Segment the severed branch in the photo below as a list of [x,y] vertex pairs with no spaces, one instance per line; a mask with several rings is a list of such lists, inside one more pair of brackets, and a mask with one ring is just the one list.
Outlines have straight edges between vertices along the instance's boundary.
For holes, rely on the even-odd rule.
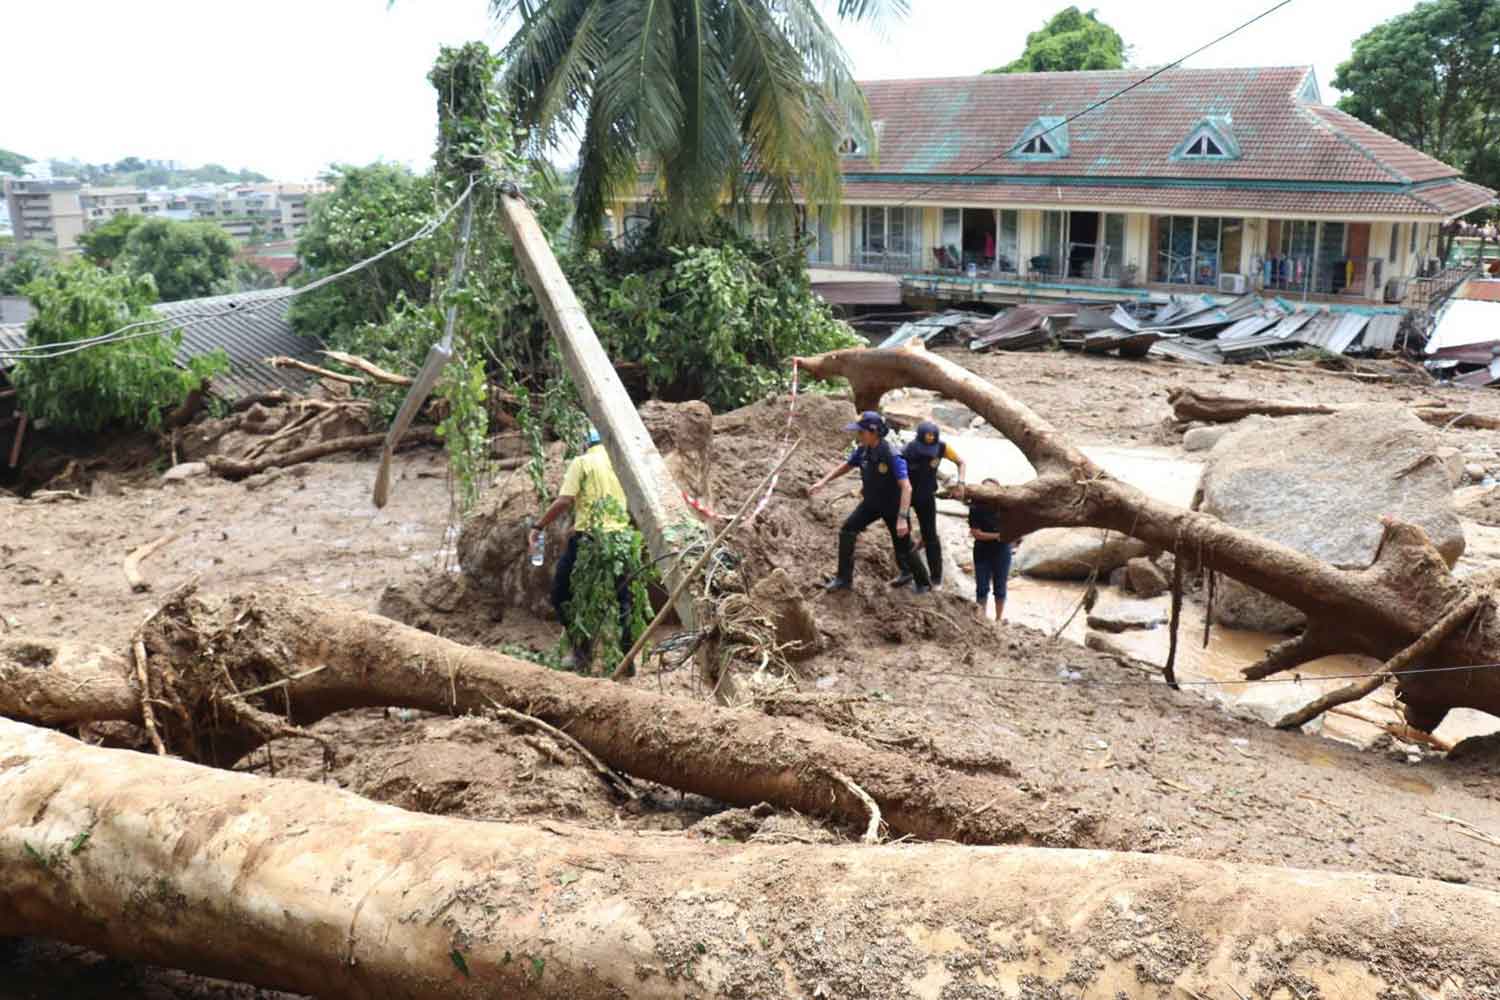
[[158,756],[167,756],[167,751],[161,738],[152,705],[147,666],[147,656],[143,640],[138,632],[132,643],[133,661],[137,680],[140,690],[140,711],[145,728]]
[[1461,624],[1491,604],[1490,594],[1486,591],[1470,593],[1420,637],[1393,657],[1374,675],[1325,694],[1302,708],[1290,713],[1277,722],[1276,727],[1283,729],[1298,728],[1333,707],[1359,700],[1382,686],[1391,674],[1405,671],[1414,663],[1427,657]]
[[141,574],[140,565],[153,554],[173,541],[178,537],[177,533],[169,533],[135,549],[125,557],[122,567],[123,573],[133,592],[141,593],[151,590],[151,584]]
[[540,730],[571,749],[588,763],[605,781],[628,799],[634,801],[639,799],[639,795],[630,784],[628,779],[607,766],[575,739],[560,729],[530,715],[503,706],[489,698],[488,713],[498,718],[527,725]]
[[[379,446],[386,439],[384,434],[375,433],[343,437],[306,446],[288,453],[248,460],[209,455],[205,460],[212,472],[226,479],[235,480],[243,479],[275,467],[285,467],[312,461],[343,452],[358,451]],[[440,440],[434,428],[423,427],[409,430],[400,442],[400,446],[435,443]]]
[[271,356],[263,359],[265,363],[280,368],[290,368],[304,371],[322,378],[350,385],[360,385],[367,384],[367,380],[363,377],[344,374],[296,359],[284,356]]
[[400,386],[409,386],[413,384],[412,378],[387,370],[364,358],[343,352],[331,350],[323,350],[319,353],[335,361],[360,371],[377,382]]

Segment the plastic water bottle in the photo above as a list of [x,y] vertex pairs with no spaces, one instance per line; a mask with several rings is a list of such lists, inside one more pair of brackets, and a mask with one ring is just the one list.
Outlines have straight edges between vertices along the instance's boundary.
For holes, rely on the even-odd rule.
[[530,546],[530,561],[532,566],[537,567],[542,566],[545,560],[545,554],[546,542],[544,533],[537,532]]

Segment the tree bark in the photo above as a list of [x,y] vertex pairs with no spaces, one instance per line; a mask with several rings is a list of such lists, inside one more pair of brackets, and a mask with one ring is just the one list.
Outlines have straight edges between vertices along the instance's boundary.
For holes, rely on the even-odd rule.
[[[1340,570],[1289,547],[1230,526],[1208,515],[1157,501],[1113,477],[1082,454],[1062,434],[1013,396],[950,361],[920,349],[846,350],[799,361],[816,378],[847,378],[854,389],[856,409],[874,409],[886,391],[908,386],[932,390],[969,406],[1022,450],[1039,477],[1018,487],[968,486],[967,496],[997,505],[1009,531],[1019,535],[1048,526],[1103,527],[1135,537],[1285,601],[1306,613],[1308,628],[1300,638],[1273,648],[1262,663],[1246,669],[1247,677],[1266,676],[1336,652],[1358,653],[1385,661],[1417,639],[1471,591],[1468,584],[1456,579],[1420,528],[1388,521],[1374,563],[1364,570]],[[1500,661],[1500,623],[1488,608],[1471,627],[1449,637],[1421,663],[1395,681],[1408,724],[1429,732],[1452,707],[1467,707],[1500,715],[1500,672],[1487,666]],[[1421,666],[1475,666],[1472,670],[1421,672]]]
[[415,815],[315,783],[266,779],[79,743],[59,734],[0,720],[0,935],[48,936],[132,959],[329,998],[466,998],[526,996],[595,1000],[707,997],[996,996],[1015,985],[1025,995],[1220,996],[1228,983],[1257,995],[1385,996],[1416,985],[1449,996],[1494,997],[1500,989],[1500,896],[1487,891],[1399,877],[1295,871],[1155,856],[1016,848],[745,846],[599,832],[552,824],[539,828]]
[[[613,769],[741,807],[762,802],[864,826],[868,809],[835,775],[841,771],[875,799],[892,834],[973,843],[1087,844],[1094,818],[1082,812],[1060,815],[1015,789],[1008,780],[970,775],[858,742],[797,720],[707,705],[554,671],[485,650],[468,647],[371,614],[341,609],[322,598],[272,590],[233,600],[213,611],[190,597],[174,597],[143,629],[160,733],[171,751],[192,760],[228,766],[291,725],[303,726],[340,710],[397,705],[435,712],[479,712],[496,703],[561,728]],[[128,655],[73,645],[6,638],[0,645],[0,715],[32,724],[59,725],[88,721],[141,721],[140,693]]]

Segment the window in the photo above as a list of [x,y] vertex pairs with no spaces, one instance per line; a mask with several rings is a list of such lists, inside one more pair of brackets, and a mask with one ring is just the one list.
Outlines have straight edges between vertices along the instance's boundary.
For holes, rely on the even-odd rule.
[[1199,122],[1183,141],[1172,151],[1171,160],[1237,159],[1240,154],[1239,147],[1235,139],[1230,119],[1226,116],[1212,116]]
[[1150,277],[1157,282],[1206,286],[1215,286],[1220,274],[1239,272],[1243,246],[1244,221],[1238,218],[1200,217],[1156,217],[1152,230],[1153,258]]
[[1208,135],[1200,135],[1192,142],[1185,156],[1221,157],[1224,155],[1223,151]]
[[1069,135],[1065,117],[1044,116],[1037,119],[1021,133],[1010,155],[1013,159],[1028,160],[1045,160],[1066,158],[1069,151]]
[[1039,155],[1050,156],[1055,155],[1055,151],[1044,136],[1038,135],[1028,140],[1022,149],[1023,153],[1030,155]]
[[1351,277],[1346,256],[1346,226],[1342,223],[1320,223],[1309,220],[1273,220],[1268,231],[1267,253],[1262,263],[1261,279],[1266,288],[1324,294],[1337,293],[1347,285]]
[[921,270],[921,208],[859,206],[850,208],[851,263],[857,267],[874,270],[901,272]]
[[851,157],[862,155],[862,149],[860,144],[856,138],[852,136],[846,136],[839,144],[837,148],[840,156]]

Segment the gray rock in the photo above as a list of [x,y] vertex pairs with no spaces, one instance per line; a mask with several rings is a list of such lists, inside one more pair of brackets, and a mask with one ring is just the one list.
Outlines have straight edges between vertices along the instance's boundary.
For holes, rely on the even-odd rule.
[[181,481],[191,478],[207,475],[209,471],[208,465],[204,462],[184,462],[173,466],[162,475],[163,481]]
[[1446,446],[1435,448],[1435,454],[1445,471],[1451,486],[1457,487],[1463,482],[1465,460],[1463,455],[1459,449]]
[[1132,558],[1147,554],[1149,547],[1143,542],[1112,531],[1090,528],[1048,528],[1028,535],[1015,560],[1018,571],[1025,576],[1045,579],[1084,580],[1096,571],[1104,578]]
[[1464,474],[1471,482],[1479,482],[1483,480],[1487,474],[1487,470],[1485,466],[1476,462],[1469,462],[1464,467]]
[[1182,444],[1184,450],[1190,452],[1197,452],[1210,450],[1223,438],[1235,429],[1233,424],[1226,424],[1192,428],[1183,434]]
[[1136,629],[1150,629],[1166,623],[1168,615],[1157,604],[1141,600],[1122,600],[1098,605],[1087,617],[1087,626],[1113,633]]
[[[1421,527],[1450,566],[1463,554],[1465,541],[1456,513],[1446,462],[1439,456],[1436,432],[1399,405],[1378,405],[1350,409],[1330,416],[1299,418],[1244,429],[1223,440],[1207,459],[1201,485],[1201,510],[1234,525],[1343,568],[1365,567],[1371,563],[1383,533],[1379,518],[1386,513]],[[1303,623],[1303,615],[1283,602],[1220,576],[1214,604],[1214,620],[1227,626],[1268,631],[1287,631]]]
[[1142,557],[1129,560],[1125,567],[1131,585],[1130,589],[1141,598],[1150,599],[1167,592],[1170,586],[1169,579],[1157,565],[1148,559]]
[[1130,591],[1130,582],[1127,567],[1122,566],[1111,572],[1108,580],[1109,586],[1125,591]]

